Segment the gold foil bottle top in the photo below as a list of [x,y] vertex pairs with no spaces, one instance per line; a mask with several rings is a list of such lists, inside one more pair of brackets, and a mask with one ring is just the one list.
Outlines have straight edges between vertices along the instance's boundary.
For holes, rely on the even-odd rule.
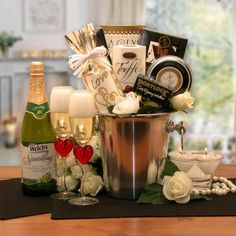
[[29,102],[37,104],[41,104],[47,102],[47,97],[44,80],[44,66],[43,62],[35,61],[30,64],[30,87],[28,101]]
[[37,61],[35,61],[31,63],[30,66],[30,74],[33,75],[37,75],[35,74],[39,75],[43,75],[44,73],[44,66],[43,62]]

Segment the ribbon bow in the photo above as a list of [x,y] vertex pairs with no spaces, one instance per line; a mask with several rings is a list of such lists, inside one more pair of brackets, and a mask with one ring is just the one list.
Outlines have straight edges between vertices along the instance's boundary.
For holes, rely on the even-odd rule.
[[87,69],[89,64],[97,64],[98,66],[102,66],[110,70],[111,69],[111,65],[110,64],[105,57],[107,53],[107,49],[103,46],[100,46],[93,49],[87,54],[81,54],[79,53],[69,56],[69,59],[68,64],[70,68],[74,70],[74,71],[73,75],[81,77],[83,74]]

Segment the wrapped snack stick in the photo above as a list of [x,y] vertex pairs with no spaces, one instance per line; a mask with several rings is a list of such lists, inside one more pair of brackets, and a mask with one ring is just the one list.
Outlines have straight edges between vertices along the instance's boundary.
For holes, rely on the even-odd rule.
[[68,42],[70,47],[77,53],[69,57],[68,65],[74,72],[73,74],[78,77],[82,78],[83,82],[87,89],[93,92],[95,99],[98,112],[103,113],[109,113],[108,108],[110,105],[114,105],[116,97],[123,94],[119,88],[119,83],[114,74],[112,70],[112,67],[107,58],[107,49],[103,46],[96,47],[96,32],[92,24],[88,24],[79,31],[72,32],[66,35],[65,37]]

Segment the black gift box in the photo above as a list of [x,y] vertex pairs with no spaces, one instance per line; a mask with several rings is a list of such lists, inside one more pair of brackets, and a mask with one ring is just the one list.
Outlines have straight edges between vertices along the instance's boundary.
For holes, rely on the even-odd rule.
[[184,58],[184,56],[187,45],[188,40],[184,38],[174,36],[162,33],[148,29],[145,29],[140,37],[139,42],[140,45],[142,45],[146,46],[147,50],[147,60],[146,58],[147,63],[152,63],[154,60],[167,55],[172,55],[177,56],[181,58]]

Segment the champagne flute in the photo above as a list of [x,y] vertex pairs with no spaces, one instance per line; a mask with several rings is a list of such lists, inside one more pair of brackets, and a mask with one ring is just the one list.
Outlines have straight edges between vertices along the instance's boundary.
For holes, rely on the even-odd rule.
[[[89,150],[90,154],[91,154],[92,147],[86,144],[90,141],[94,130],[95,124],[96,109],[95,104],[95,100],[93,95],[90,91],[84,90],[78,90],[73,92],[70,98],[69,107],[69,117],[71,128],[72,133],[74,138],[77,143],[80,150],[84,153]],[[75,205],[82,205],[80,206],[90,205],[98,203],[98,199],[97,198],[85,196],[84,190],[84,186],[86,179],[86,171],[84,165],[88,162],[89,158],[86,163],[79,157],[75,156],[79,164],[82,169],[82,178],[80,188],[81,197],[76,197],[69,200],[69,203]],[[75,153],[75,146],[74,151],[75,155]]]
[[[69,121],[69,101],[73,88],[70,86],[57,86],[52,88],[50,99],[51,120],[52,128],[56,135],[57,139],[54,144],[55,148],[58,144],[63,146],[64,142],[68,142],[68,139],[71,135],[71,131]],[[76,194],[67,190],[66,179],[67,166],[66,161],[66,157],[70,154],[66,152],[60,153],[56,150],[57,152],[57,163],[63,163],[64,172],[62,176],[58,176],[58,167],[57,170],[57,177],[60,177],[60,185],[62,185],[64,190],[58,193],[51,194],[51,198],[64,200],[72,198]]]
[[69,102],[70,96],[74,89],[70,86],[56,86],[52,88],[52,90],[50,98],[50,102],[51,122],[52,126],[57,138],[62,138],[62,139],[70,137],[71,133],[71,131],[69,121]]

